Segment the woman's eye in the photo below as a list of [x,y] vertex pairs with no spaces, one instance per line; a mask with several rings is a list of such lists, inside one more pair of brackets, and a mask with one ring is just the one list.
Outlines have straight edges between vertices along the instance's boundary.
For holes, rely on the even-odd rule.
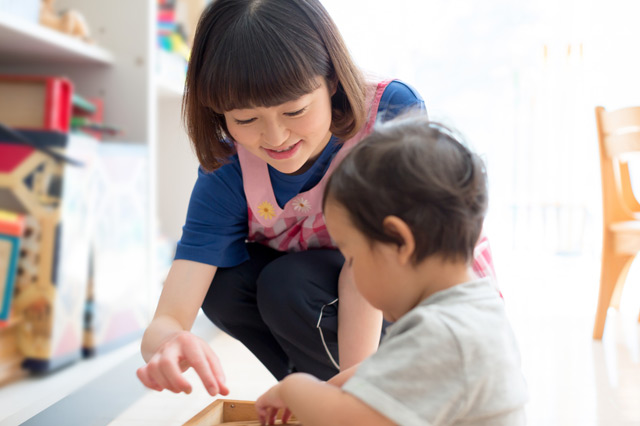
[[301,114],[308,108],[306,107],[305,107],[301,109],[293,112],[285,113],[286,116],[293,117]]
[[242,120],[234,119],[235,123],[239,125],[244,125],[252,123],[254,120],[255,122],[255,118],[253,118],[246,120]]

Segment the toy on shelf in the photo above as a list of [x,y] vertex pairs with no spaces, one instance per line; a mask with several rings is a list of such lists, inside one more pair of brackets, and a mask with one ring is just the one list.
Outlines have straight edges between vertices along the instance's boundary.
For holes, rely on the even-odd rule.
[[62,12],[55,12],[54,5],[55,0],[42,0],[40,15],[40,24],[84,41],[90,43],[94,43],[90,38],[90,30],[83,15],[75,10],[69,10]]
[[69,129],[73,91],[73,84],[68,80],[63,78],[44,76],[14,75],[0,75],[0,122],[11,127],[23,130],[36,130],[66,133]]
[[[249,401],[218,399],[212,403],[185,423],[183,426],[206,426],[223,425],[246,426],[256,426],[261,424],[255,408],[255,402]],[[302,425],[293,417],[285,424],[290,425]],[[276,425],[282,425],[281,417],[282,411],[277,415]]]
[[0,210],[0,385],[20,378],[26,375],[28,371],[21,368],[24,357],[18,346],[18,334],[23,318],[16,314],[12,306],[14,287],[18,270],[18,261],[21,256],[20,244],[25,227],[25,217],[21,214]]
[[20,241],[24,230],[24,216],[16,213],[3,210],[0,210],[0,327],[6,326],[8,322],[11,311],[11,305],[13,298],[14,286],[18,265]]
[[158,44],[161,49],[171,52],[183,58],[186,63],[189,60],[190,50],[188,43],[188,37],[183,24],[178,22],[176,14],[176,2],[169,0],[159,0],[158,7]]
[[[91,197],[89,178],[98,143],[93,138],[69,137],[69,126],[73,88],[70,82],[62,78],[48,77],[0,76],[0,124],[0,160],[0,208],[24,215],[25,224],[17,270],[12,310],[20,320],[15,327],[15,344],[25,358],[23,366],[33,371],[47,371],[80,358],[82,341],[82,322],[88,274],[89,254],[89,218]],[[21,102],[24,108],[17,114],[11,108]]]
[[75,137],[68,139],[63,147],[65,153],[83,161],[84,168],[68,164],[40,149],[0,137],[0,157],[12,160],[0,170],[0,206],[8,207],[25,215],[25,229],[15,285],[13,308],[22,321],[17,327],[17,342],[21,352],[25,357],[25,366],[32,371],[47,371],[80,358],[82,342],[82,322],[88,273],[89,253],[88,204],[91,200],[88,183],[91,163],[96,150],[95,139]]
[[156,73],[161,79],[178,84],[183,85],[190,53],[190,48],[185,28],[181,21],[179,5],[184,3],[178,3],[174,0],[158,0],[157,25],[157,39],[158,53],[156,59]]
[[103,100],[99,98],[85,98],[75,93],[72,99],[72,115],[70,124],[72,131],[85,133],[90,135],[98,140],[102,140],[103,136],[120,136],[122,133],[120,129],[114,126],[108,125],[103,123]]

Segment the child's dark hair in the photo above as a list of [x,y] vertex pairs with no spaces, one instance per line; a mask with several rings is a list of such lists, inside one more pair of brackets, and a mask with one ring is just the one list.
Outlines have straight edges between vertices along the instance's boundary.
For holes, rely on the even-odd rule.
[[473,251],[481,232],[488,202],[486,173],[482,160],[461,143],[452,131],[442,125],[429,121],[424,114],[410,113],[375,127],[374,131],[350,152],[332,174],[325,189],[324,204],[334,201],[345,208],[356,228],[372,242],[403,244],[399,236],[383,226],[384,218],[391,215],[401,218],[411,228],[416,246],[413,260],[416,264],[428,256],[436,254],[447,260],[463,260],[469,262],[473,259]]
[[214,0],[203,13],[197,26],[186,78],[186,88],[183,103],[183,119],[199,160],[203,168],[210,171],[219,168],[234,151],[234,146],[224,141],[229,135],[223,113],[232,109],[276,106],[311,92],[318,87],[316,77],[325,77],[328,88],[336,91],[332,98],[332,117],[331,132],[344,141],[358,132],[366,119],[364,77],[353,61],[335,24],[318,0]]

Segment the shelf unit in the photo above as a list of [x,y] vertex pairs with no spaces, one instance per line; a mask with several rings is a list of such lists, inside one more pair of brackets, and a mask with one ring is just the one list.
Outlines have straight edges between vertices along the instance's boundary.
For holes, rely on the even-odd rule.
[[108,2],[96,2],[85,0],[61,0],[55,3],[59,9],[75,9],[83,14],[90,26],[93,45],[32,23],[4,14],[0,16],[0,73],[11,73],[62,75],[69,77],[74,84],[76,92],[86,97],[103,97],[105,106],[104,121],[124,129],[124,138],[128,141],[147,144],[153,149],[156,129],[154,105],[156,95],[153,84],[154,43],[155,37],[155,2],[151,0],[131,2],[124,0],[116,0]]
[[151,318],[160,286],[156,258],[158,215],[156,188],[157,134],[162,133],[157,116],[158,85],[155,79],[156,0],[95,2],[87,0],[57,0],[55,5],[58,10],[74,9],[83,14],[90,27],[92,44],[83,41],[5,13],[0,12],[0,74],[53,75],[66,77],[73,83],[75,92],[86,98],[102,98],[104,102],[104,122],[121,128],[123,132],[118,141],[145,147],[145,153],[148,166],[144,187],[148,206],[143,233],[148,242],[145,249],[144,261],[134,266],[139,269],[131,275],[144,277],[137,288],[131,290],[132,300],[142,300],[141,317],[146,322]]
[[114,57],[110,52],[100,46],[92,45],[70,37],[59,32],[5,13],[0,12],[0,64],[8,64],[18,62],[28,64],[65,63],[89,63],[109,65],[114,63]]
[[[57,0],[56,7],[60,9],[76,9],[86,17],[94,44],[90,44],[30,22],[0,12],[0,73],[52,74],[68,76],[73,82],[78,93],[87,97],[102,97],[105,104],[104,121],[124,129],[123,140],[147,145],[150,152],[153,176],[150,191],[155,212],[150,225],[173,242],[179,239],[186,214],[189,196],[197,175],[197,159],[192,151],[180,118],[184,81],[170,81],[155,74],[156,52],[156,0],[95,2],[87,0]],[[199,0],[190,2],[189,14],[194,23],[205,3]]]
[[[148,219],[150,242],[149,264],[143,266],[148,270],[149,312],[153,313],[160,284],[164,278],[158,271],[165,265],[157,265],[157,235],[161,235],[172,245],[179,239],[186,214],[190,194],[197,175],[197,159],[192,151],[181,121],[181,106],[184,81],[172,81],[156,76],[156,14],[157,0],[95,2],[88,0],[56,0],[57,10],[74,9],[83,14],[90,28],[92,44],[7,14],[0,12],[0,74],[26,74],[66,76],[73,82],[76,92],[85,97],[101,97],[104,101],[104,122],[123,129],[121,140],[129,143],[145,145],[149,156],[150,171],[148,192],[151,213]],[[198,16],[200,11],[190,11],[190,15]],[[203,3],[198,1],[196,7],[202,9]]]

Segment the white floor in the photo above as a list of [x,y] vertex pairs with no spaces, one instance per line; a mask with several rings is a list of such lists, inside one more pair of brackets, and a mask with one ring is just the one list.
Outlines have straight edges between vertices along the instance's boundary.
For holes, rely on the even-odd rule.
[[[604,337],[601,342],[594,342],[591,337],[598,287],[599,264],[596,256],[568,257],[553,256],[532,258],[528,255],[511,253],[507,256],[498,256],[497,267],[507,309],[520,343],[524,373],[530,388],[530,402],[527,406],[529,425],[631,426],[640,424],[640,326],[637,321],[640,304],[640,266],[635,262],[623,293],[621,311],[610,311]],[[136,352],[138,347],[135,343],[110,354],[79,363],[46,378],[25,380],[0,388],[0,426],[19,424]],[[109,424],[121,426],[164,425],[180,425],[213,401],[200,385],[191,395],[149,392]],[[255,399],[275,381],[242,345],[221,333],[211,341],[222,360],[234,399]]]
[[552,257],[544,259],[514,261],[516,268],[504,268],[500,278],[508,312],[519,340],[524,373],[530,389],[530,402],[527,408],[530,425],[626,426],[640,425],[640,326],[637,321],[640,307],[640,264],[635,263],[627,280],[620,311],[609,310],[603,341],[593,341],[591,337],[598,292],[599,258]]

